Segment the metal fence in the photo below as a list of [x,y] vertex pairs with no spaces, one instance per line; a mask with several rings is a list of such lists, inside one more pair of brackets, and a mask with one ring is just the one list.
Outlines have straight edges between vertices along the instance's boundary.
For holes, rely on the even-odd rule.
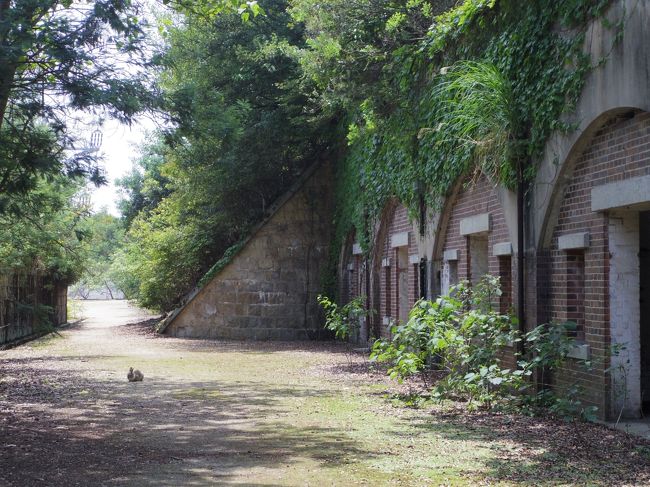
[[0,345],[10,343],[32,335],[38,334],[52,327],[67,322],[67,287],[38,272],[23,273],[0,270]]

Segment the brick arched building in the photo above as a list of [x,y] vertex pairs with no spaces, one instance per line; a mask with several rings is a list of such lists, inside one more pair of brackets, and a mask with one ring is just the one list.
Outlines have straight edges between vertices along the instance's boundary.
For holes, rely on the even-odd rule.
[[478,282],[485,273],[499,276],[503,293],[498,304],[502,312],[510,311],[513,306],[513,241],[513,236],[516,236],[516,228],[509,228],[517,223],[508,224],[505,212],[513,213],[512,198],[508,191],[492,184],[486,176],[482,174],[475,178],[462,178],[451,191],[443,207],[436,232],[432,260],[434,264],[433,288],[436,294],[447,294],[452,286],[461,281],[467,281],[472,284]]
[[627,0],[613,2],[608,15],[609,19],[625,18],[625,26],[620,39],[600,22],[594,22],[588,30],[586,50],[593,60],[607,55],[607,61],[589,74],[579,101],[568,121],[576,124],[578,130],[553,135],[546,145],[545,155],[537,166],[537,174],[527,196],[526,239],[526,319],[529,328],[543,322],[571,320],[578,324],[577,346],[572,354],[577,358],[590,358],[593,365],[589,372],[569,366],[570,373],[555,378],[559,385],[570,375],[583,389],[586,402],[596,405],[602,417],[639,416],[646,409],[650,387],[650,357],[647,333],[650,326],[645,308],[649,272],[644,249],[649,246],[647,214],[650,204],[650,83],[647,74],[650,69],[650,5]]
[[382,337],[389,337],[391,325],[400,322],[407,321],[409,311],[421,296],[420,263],[417,240],[413,225],[410,221],[406,207],[393,199],[386,205],[379,223],[374,244],[373,263],[374,303],[374,309],[377,314],[375,321],[375,332]]
[[650,113],[636,109],[617,109],[603,114],[596,119],[578,142],[578,150],[568,158],[562,168],[561,179],[552,195],[537,257],[537,301],[536,318],[538,322],[570,321],[577,322],[575,358],[591,358],[596,366],[591,371],[581,371],[579,378],[589,402],[612,414],[638,415],[650,405],[650,294]]

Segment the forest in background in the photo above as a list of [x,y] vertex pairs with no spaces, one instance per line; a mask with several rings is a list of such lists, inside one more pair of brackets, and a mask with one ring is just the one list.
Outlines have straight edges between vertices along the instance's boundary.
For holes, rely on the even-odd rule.
[[[378,0],[267,0],[242,4],[225,0],[165,1],[158,5],[156,18],[150,20],[137,2],[110,0],[85,4],[41,0],[14,2],[0,10],[0,88],[1,114],[0,217],[6,222],[0,234],[1,267],[21,271],[38,268],[70,284],[98,285],[110,281],[145,307],[171,310],[204,274],[246,235],[305,168],[322,159],[336,163],[336,237],[332,245],[333,264],[342,239],[354,230],[367,252],[370,223],[390,197],[397,197],[417,220],[424,205],[433,208],[458,176],[478,168],[509,187],[516,185],[520,167],[531,177],[535,160],[552,130],[571,130],[562,120],[578,98],[585,75],[598,60],[586,59],[581,50],[586,24],[604,13],[609,0],[532,1],[486,0]],[[159,119],[163,128],[150,135],[131,172],[117,182],[123,194],[120,219],[101,213],[93,215],[81,196],[89,183],[102,184],[101,162],[68,125],[78,111],[128,122],[146,111]],[[10,29],[19,18],[28,29]]]

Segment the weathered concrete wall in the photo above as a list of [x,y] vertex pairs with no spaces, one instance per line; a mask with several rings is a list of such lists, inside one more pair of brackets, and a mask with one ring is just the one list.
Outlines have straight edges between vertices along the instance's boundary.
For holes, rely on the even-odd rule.
[[290,193],[271,217],[261,225],[231,262],[195,295],[167,325],[164,333],[180,337],[194,337],[269,340],[297,340],[317,337],[322,331],[322,316],[316,298],[320,290],[321,275],[327,261],[331,232],[332,199],[331,194],[332,177],[329,164],[323,164],[305,177]]
[[620,211],[610,213],[608,221],[609,225],[609,237],[610,267],[609,274],[611,343],[619,348],[611,357],[612,379],[611,411],[613,417],[622,412],[625,417],[638,416],[642,408],[640,383],[641,379],[641,365],[640,320],[640,293],[639,254],[640,247],[639,216],[637,212]]

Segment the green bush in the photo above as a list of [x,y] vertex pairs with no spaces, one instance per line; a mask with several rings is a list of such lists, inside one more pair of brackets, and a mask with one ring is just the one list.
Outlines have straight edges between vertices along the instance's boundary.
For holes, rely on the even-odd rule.
[[325,328],[335,333],[335,337],[340,340],[347,341],[359,331],[362,318],[367,315],[367,311],[365,307],[365,296],[360,296],[356,297],[344,306],[340,306],[326,296],[320,295],[317,297],[319,303],[326,313],[326,319]]
[[[576,324],[568,323],[541,325],[523,336],[519,332],[516,320],[511,315],[498,312],[493,305],[501,294],[498,278],[486,275],[472,288],[464,282],[453,288],[449,296],[440,297],[434,301],[420,300],[411,311],[407,322],[393,327],[391,339],[375,341],[371,355],[372,360],[390,363],[388,374],[399,381],[436,367],[445,375],[434,385],[433,396],[439,399],[465,399],[471,407],[518,409],[532,411],[543,407],[562,417],[582,417],[588,419],[593,418],[594,408],[586,407],[579,401],[580,389],[573,384],[557,396],[549,386],[549,374],[563,366],[575,340],[566,331]],[[518,365],[514,368],[506,367],[502,358],[510,347]],[[515,346],[522,341],[527,354],[522,357]],[[586,361],[579,366],[589,366]],[[535,392],[535,384],[540,392]]]

